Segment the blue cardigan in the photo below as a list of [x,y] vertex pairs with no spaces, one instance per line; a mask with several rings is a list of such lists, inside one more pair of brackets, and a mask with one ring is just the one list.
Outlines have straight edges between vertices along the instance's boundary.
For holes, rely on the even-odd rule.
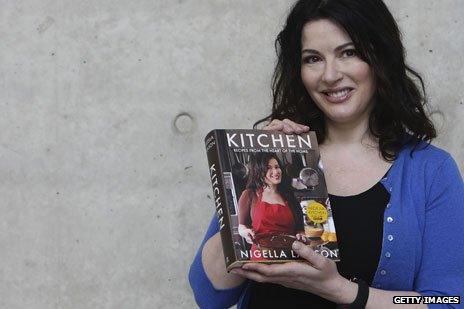
[[[384,215],[382,250],[378,266],[371,287],[387,290],[412,291],[429,296],[461,296],[461,305],[434,305],[438,308],[464,308],[464,237],[463,233],[464,223],[464,185],[456,163],[448,153],[436,147],[424,143],[411,154],[411,146],[406,146],[401,150],[385,178],[380,181],[391,194]],[[216,290],[206,276],[201,259],[201,253],[205,242],[219,230],[217,219],[214,217],[190,268],[189,279],[197,304],[202,308],[228,308],[238,302],[238,308],[245,308],[249,298],[249,281],[233,289]]]

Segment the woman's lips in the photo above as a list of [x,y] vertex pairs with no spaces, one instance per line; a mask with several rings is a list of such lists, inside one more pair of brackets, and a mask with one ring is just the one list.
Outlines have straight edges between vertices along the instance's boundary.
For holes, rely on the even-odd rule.
[[326,100],[331,103],[342,103],[350,99],[354,90],[351,88],[343,88],[343,89],[332,91],[326,91],[322,92],[323,95]]

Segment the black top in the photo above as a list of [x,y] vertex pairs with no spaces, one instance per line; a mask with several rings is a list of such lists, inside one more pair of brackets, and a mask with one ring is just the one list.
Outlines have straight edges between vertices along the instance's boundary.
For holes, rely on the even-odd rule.
[[[377,268],[381,252],[383,228],[383,217],[385,208],[391,196],[380,182],[368,190],[357,195],[344,197],[329,195],[336,230],[340,256],[340,262],[337,262],[337,267],[340,274],[349,279],[355,277],[363,279],[366,283],[371,284]],[[286,288],[280,285],[253,282],[251,286],[249,308],[297,308],[310,305],[310,308],[336,308],[336,304],[307,292]]]

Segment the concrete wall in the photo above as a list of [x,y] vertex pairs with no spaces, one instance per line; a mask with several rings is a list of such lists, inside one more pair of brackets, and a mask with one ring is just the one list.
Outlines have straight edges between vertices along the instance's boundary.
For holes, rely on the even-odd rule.
[[[186,277],[188,267],[213,212],[203,138],[210,129],[240,127],[245,128],[270,111],[270,78],[274,61],[273,41],[291,1],[245,0],[184,0],[16,1],[0,0],[0,262],[0,308],[191,308],[195,306]],[[389,4],[403,29],[410,62],[425,75],[433,107],[443,111],[435,115],[441,134],[436,143],[452,153],[464,171],[462,119],[464,114],[462,87],[464,78],[462,51],[464,47],[463,26],[464,2],[459,0],[425,1],[404,1],[388,0]]]

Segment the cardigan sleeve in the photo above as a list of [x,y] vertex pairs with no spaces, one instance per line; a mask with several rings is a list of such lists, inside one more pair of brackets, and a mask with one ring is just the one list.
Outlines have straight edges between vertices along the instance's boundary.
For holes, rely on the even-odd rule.
[[195,300],[200,308],[205,309],[219,309],[228,308],[236,304],[240,297],[246,284],[246,282],[238,287],[229,289],[219,290],[214,287],[205,272],[202,261],[202,252],[206,241],[216,234],[219,230],[218,220],[216,215],[214,215],[204,238],[190,267],[189,276],[189,282],[194,294]]
[[[429,182],[426,199],[425,220],[425,228],[423,236],[423,254],[420,269],[415,281],[414,290],[425,296],[461,296],[462,303],[464,295],[464,236],[463,232],[464,224],[464,185],[458,168],[452,157],[448,155],[441,165],[437,170],[433,178]],[[435,305],[444,308],[463,308],[462,305],[444,305]]]

